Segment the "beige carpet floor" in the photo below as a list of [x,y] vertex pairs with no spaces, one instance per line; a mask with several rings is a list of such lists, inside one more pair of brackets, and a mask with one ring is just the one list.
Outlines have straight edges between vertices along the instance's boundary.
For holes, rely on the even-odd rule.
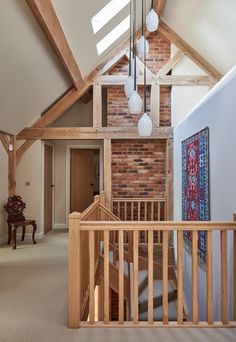
[[230,341],[236,341],[236,329],[133,329],[129,328],[125,329],[87,329],[71,330],[67,328],[67,260],[68,234],[64,232],[51,232],[35,246],[30,243],[20,243],[15,251],[9,246],[0,246],[0,342],[82,342],[86,341],[90,342],[103,341],[142,342],[146,341],[151,342],[174,341],[178,342],[211,341],[217,342]]

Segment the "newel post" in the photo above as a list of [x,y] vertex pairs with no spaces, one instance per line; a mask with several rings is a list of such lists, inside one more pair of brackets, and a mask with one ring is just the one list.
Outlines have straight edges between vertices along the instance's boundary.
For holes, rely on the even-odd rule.
[[72,213],[69,217],[69,328],[80,328],[81,308],[81,295],[80,290],[81,266],[80,243],[81,235],[80,231],[80,227],[81,213]]

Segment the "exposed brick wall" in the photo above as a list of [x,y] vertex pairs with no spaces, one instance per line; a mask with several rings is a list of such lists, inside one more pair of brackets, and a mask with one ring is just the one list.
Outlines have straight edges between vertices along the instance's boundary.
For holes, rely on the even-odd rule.
[[[137,126],[139,119],[142,114],[138,115],[133,115],[128,113],[128,100],[125,95],[123,86],[107,87],[107,126],[113,127],[122,126]],[[170,43],[158,33],[153,33],[148,38],[150,49],[149,55],[147,61],[147,67],[155,74],[159,71],[164,64],[166,64],[170,57]],[[160,126],[171,126],[171,87],[165,86],[161,86],[160,97]],[[128,62],[126,58],[124,58],[113,68],[109,72],[109,74],[128,74]],[[147,87],[147,110],[150,111],[150,86]],[[138,89],[139,94],[143,100],[143,86],[139,86]]]
[[112,142],[112,192],[114,197],[119,198],[129,198],[140,197],[144,198],[163,197],[165,194],[165,176],[166,142],[163,140],[117,140]]
[[[112,140],[112,193],[115,198],[132,198],[136,197],[147,198],[161,197],[165,196],[165,180],[166,142],[163,140],[122,140],[118,141]],[[107,87],[107,125],[111,127],[123,126],[128,127],[137,127],[138,121],[141,115],[132,115],[128,113],[128,100],[125,96],[123,86]],[[170,43],[158,33],[152,33],[149,38],[150,51],[147,62],[148,68],[155,74],[159,71],[164,64],[166,64],[170,57]],[[160,95],[160,126],[171,126],[171,87],[166,86],[161,88]],[[109,74],[128,74],[128,62],[125,58],[110,71]],[[150,111],[150,94],[151,86],[147,87],[147,103],[148,111]],[[143,100],[143,86],[138,86],[139,94]]]

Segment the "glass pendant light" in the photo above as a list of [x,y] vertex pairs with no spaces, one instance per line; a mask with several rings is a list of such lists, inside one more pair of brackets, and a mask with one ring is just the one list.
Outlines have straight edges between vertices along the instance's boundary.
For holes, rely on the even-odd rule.
[[130,1],[130,34],[129,51],[129,75],[126,81],[125,82],[124,89],[126,97],[128,97],[129,98],[132,94],[134,90],[134,79],[132,74],[131,57],[131,52],[132,46],[131,48],[132,36],[132,1]]
[[[147,86],[146,85],[146,48],[144,43],[144,113],[138,123],[138,130],[139,136],[143,137],[147,137],[151,135],[152,131],[152,122],[150,117],[147,112],[147,107],[146,100],[147,96],[146,91]],[[146,7],[146,0],[145,1],[145,9]],[[144,0],[141,1],[144,2]]]
[[153,8],[153,0],[152,1],[152,7],[148,14],[146,18],[146,25],[147,31],[152,32],[156,31],[158,27],[159,23],[159,19],[157,14]]
[[142,0],[142,34],[137,43],[137,51],[138,55],[140,58],[144,58],[144,46],[145,44],[146,54],[150,53],[149,52],[149,44],[147,40],[144,36],[144,3]]
[[[134,0],[133,23],[133,55],[134,75],[134,90],[132,94],[129,99],[128,104],[128,109],[130,114],[138,114],[141,112],[142,108],[142,101],[137,91],[137,68],[136,49],[136,44],[135,40],[136,30],[136,0]],[[132,72],[132,65],[131,67],[131,74]]]

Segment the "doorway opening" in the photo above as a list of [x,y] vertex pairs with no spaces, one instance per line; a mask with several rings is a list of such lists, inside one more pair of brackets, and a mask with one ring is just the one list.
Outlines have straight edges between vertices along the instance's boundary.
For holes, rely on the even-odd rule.
[[74,148],[70,150],[70,212],[83,212],[93,201],[95,195],[99,194],[100,184],[100,149],[92,149]]

